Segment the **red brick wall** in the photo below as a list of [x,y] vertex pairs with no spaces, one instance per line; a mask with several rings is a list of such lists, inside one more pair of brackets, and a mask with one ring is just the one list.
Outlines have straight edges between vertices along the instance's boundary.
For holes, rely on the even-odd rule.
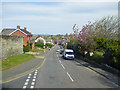
[[[28,36],[21,32],[22,31],[17,30],[16,32],[12,33],[12,35],[19,35],[23,36],[23,45],[26,46],[27,45],[27,41],[33,40],[32,39],[32,37],[33,36]],[[29,39],[27,38],[29,37]]]

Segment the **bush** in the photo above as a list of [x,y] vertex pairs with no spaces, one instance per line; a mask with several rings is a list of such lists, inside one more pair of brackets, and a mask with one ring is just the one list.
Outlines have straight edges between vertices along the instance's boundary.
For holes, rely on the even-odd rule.
[[45,45],[41,43],[35,43],[35,46],[38,47],[42,48],[43,50],[43,46],[50,48],[54,46],[53,45],[49,43],[45,43],[47,44]]
[[38,47],[43,48],[44,44],[42,43],[35,43],[35,47]]
[[89,53],[84,57],[88,58],[90,60],[94,61],[98,63],[102,63],[104,59],[103,52],[101,52],[95,51],[92,57],[91,55],[90,57]]
[[23,51],[25,52],[29,52],[31,49],[29,42],[27,42],[27,46],[24,46],[23,44]]
[[111,66],[119,69],[120,71],[120,67],[117,66],[120,66],[120,40],[110,39],[100,38],[96,38],[93,40],[95,40],[97,44],[97,48],[95,49],[99,50],[97,49],[102,50],[106,53],[103,55],[104,57],[103,63],[107,64]]
[[53,45],[49,43],[46,43],[46,47],[51,48],[53,47]]

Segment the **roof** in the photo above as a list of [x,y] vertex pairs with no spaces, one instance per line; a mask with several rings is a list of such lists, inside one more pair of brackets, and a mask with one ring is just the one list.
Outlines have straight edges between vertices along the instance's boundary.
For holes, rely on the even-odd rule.
[[17,29],[6,29],[1,31],[2,35],[8,35]]
[[26,30],[22,29],[5,29],[1,31],[2,35],[9,35],[14,32],[18,30],[19,30],[25,34],[29,36],[29,35],[33,35],[31,33]]

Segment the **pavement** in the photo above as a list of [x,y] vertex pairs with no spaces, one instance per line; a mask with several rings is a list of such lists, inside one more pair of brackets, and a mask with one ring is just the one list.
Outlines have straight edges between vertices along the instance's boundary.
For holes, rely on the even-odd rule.
[[6,70],[2,72],[2,83],[10,82],[11,81],[21,77],[28,74],[29,73],[33,72],[34,71],[42,64],[45,59],[45,57],[44,57],[47,52],[48,51],[40,53],[34,56],[36,57],[34,59],[19,65],[13,68]]
[[[111,81],[115,84],[119,85],[120,87],[120,78],[119,73],[117,74],[113,72],[113,73],[106,70],[104,69],[108,67],[104,67],[96,63],[92,64],[91,64],[87,62],[89,60],[85,60],[83,57],[80,59],[75,59],[77,62],[91,70],[102,76],[107,79]],[[111,71],[112,71],[112,70],[111,69]]]

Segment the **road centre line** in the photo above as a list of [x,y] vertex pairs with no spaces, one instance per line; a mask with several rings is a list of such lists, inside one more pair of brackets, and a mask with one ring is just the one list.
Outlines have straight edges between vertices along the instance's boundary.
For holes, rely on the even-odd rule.
[[61,63],[60,59],[59,62]]
[[67,73],[67,74],[73,83],[73,81],[74,81],[68,72]]
[[61,64],[63,68],[64,69],[66,68],[62,65],[64,64]]

